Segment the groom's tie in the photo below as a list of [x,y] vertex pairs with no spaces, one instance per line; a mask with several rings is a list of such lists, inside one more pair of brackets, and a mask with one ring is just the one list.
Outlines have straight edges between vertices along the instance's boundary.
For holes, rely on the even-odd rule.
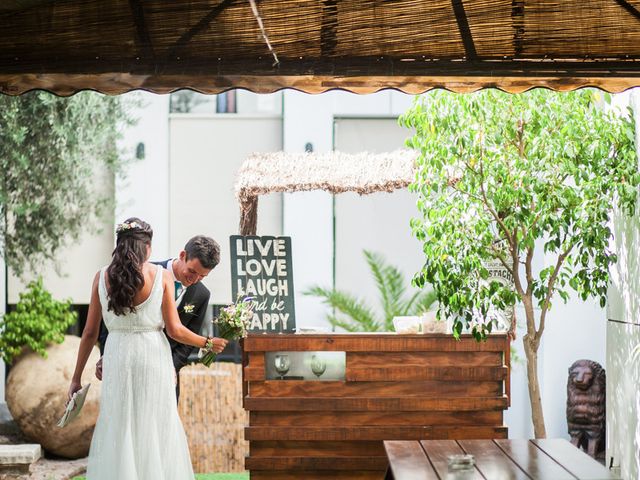
[[177,301],[182,291],[183,287],[183,286],[180,282],[176,281],[174,281],[175,291],[175,300]]

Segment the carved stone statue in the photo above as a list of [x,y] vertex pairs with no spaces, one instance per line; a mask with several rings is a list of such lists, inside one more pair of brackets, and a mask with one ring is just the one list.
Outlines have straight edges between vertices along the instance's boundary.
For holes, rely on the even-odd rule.
[[583,359],[573,363],[569,370],[569,376],[567,386],[567,408],[566,413],[569,433],[571,437],[571,443],[579,448],[583,448],[591,456],[595,458],[600,452],[604,452],[605,444],[605,421],[606,417],[605,406],[605,397],[606,383],[605,370],[597,362]]

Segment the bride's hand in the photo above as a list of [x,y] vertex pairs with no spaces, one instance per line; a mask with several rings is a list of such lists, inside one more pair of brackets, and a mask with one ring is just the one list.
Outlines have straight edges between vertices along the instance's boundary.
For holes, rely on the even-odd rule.
[[68,399],[67,404],[71,399],[73,395],[73,394],[81,389],[81,385],[80,382],[79,382],[72,380],[68,392]]

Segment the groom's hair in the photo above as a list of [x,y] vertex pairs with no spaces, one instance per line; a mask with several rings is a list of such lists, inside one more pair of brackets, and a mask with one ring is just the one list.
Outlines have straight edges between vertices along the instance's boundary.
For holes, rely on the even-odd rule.
[[209,237],[199,235],[190,239],[185,246],[186,258],[188,260],[197,258],[204,269],[213,269],[220,261],[220,246],[216,241]]

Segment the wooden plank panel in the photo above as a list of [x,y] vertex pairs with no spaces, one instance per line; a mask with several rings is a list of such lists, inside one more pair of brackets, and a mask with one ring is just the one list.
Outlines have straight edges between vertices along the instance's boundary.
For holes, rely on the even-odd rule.
[[537,447],[527,439],[515,439],[511,440],[495,440],[495,442],[500,448],[532,478],[563,480],[575,480],[575,477],[562,467],[554,460]]
[[391,441],[385,441],[384,446],[389,459],[389,463],[395,479],[400,480],[439,480],[440,477],[436,474],[419,443],[415,442]]
[[250,479],[255,480],[339,480],[384,480],[385,474],[385,470],[342,471],[275,471],[258,471],[250,472]]
[[264,369],[265,365],[264,356],[265,358],[264,352],[251,352],[247,354],[248,362],[248,366],[252,368],[260,368]]
[[266,381],[266,374],[264,366],[260,367],[253,367],[249,366],[244,368],[244,377],[245,381]]
[[400,412],[396,411],[388,412],[299,412],[293,411],[291,412],[250,412],[250,425],[255,426],[267,425],[278,426],[319,426],[340,425],[345,426],[388,425],[503,425],[503,411],[482,411],[478,412],[458,411],[436,412],[432,411],[412,412]]
[[410,440],[433,439],[478,439],[507,438],[507,428],[503,426],[463,426],[459,427],[437,426],[421,426],[383,427],[379,426],[363,427],[252,427],[245,427],[245,440],[259,440],[339,441],[348,440]]
[[285,398],[245,397],[245,409],[252,411],[421,411],[425,410],[440,411],[471,411],[502,410],[506,409],[508,400],[505,395],[490,397],[438,397],[434,398],[416,397],[385,398],[365,397],[289,397]]
[[269,441],[253,441],[250,445],[250,457],[290,456],[297,457],[302,456],[317,457],[360,456],[373,456],[386,457],[382,442],[378,441]]
[[508,373],[505,380],[505,393],[509,400],[509,406],[511,406],[511,374],[512,370],[511,365],[511,344],[509,340],[507,347],[503,353],[504,357],[504,363],[508,369]]
[[[388,462],[386,457],[361,456],[357,457],[286,457],[274,456],[272,457],[249,457],[245,458],[245,468],[251,470],[330,470],[361,470],[366,469],[383,470],[387,468]],[[303,471],[301,478],[305,478]]]
[[604,480],[613,479],[618,480],[619,478],[611,473],[609,470],[600,464],[585,453],[572,445],[567,440],[561,439],[540,439],[532,441],[535,445],[552,458],[563,466],[567,470],[576,477],[582,480]]
[[505,453],[497,444],[490,440],[462,440],[457,442],[467,454],[474,455],[477,468],[484,477],[489,479],[494,478],[501,478],[513,480],[530,480],[530,477],[521,469],[519,465],[510,459]]
[[302,335],[249,335],[245,340],[244,347],[246,352],[287,351],[314,351],[379,352],[438,351],[448,351],[461,352],[504,351],[508,346],[508,341],[506,335],[502,334],[491,335],[486,341],[478,342],[470,335],[463,335],[460,341],[455,341],[451,335],[443,334],[414,335],[380,334],[340,334],[320,335],[316,334]]
[[[465,453],[459,445],[455,442],[440,440],[427,440],[420,442],[427,456],[440,478],[445,479],[449,477],[448,466],[448,456]],[[475,469],[470,472],[465,472],[464,480],[482,480],[484,477]]]
[[426,351],[424,352],[347,352],[346,357],[347,368],[354,367],[354,368],[402,365],[411,366],[429,366],[433,367],[448,366],[503,366],[503,352],[456,352]]
[[458,366],[434,367],[429,367],[409,365],[399,365],[394,367],[351,367],[347,366],[345,377],[346,381],[424,381],[428,380],[441,381],[501,381],[505,379],[508,373],[506,367],[462,367]]
[[397,382],[354,382],[328,381],[271,380],[262,382],[249,382],[249,396],[254,397],[354,397],[362,396],[383,398],[388,397],[410,396],[421,397],[453,397],[457,396],[476,397],[499,396],[503,394],[503,383],[498,381],[476,382],[417,381]]

